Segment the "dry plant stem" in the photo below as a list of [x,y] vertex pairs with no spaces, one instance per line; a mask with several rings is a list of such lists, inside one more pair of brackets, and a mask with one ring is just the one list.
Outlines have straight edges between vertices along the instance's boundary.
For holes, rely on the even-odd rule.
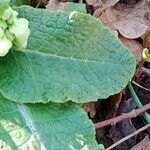
[[142,70],[143,74],[147,76],[148,77],[150,77],[150,69],[148,69],[144,67],[142,67]]
[[39,0],[37,5],[36,6],[37,9],[43,2],[46,6],[46,0]]
[[105,127],[110,125],[114,125],[119,122],[123,120],[137,117],[138,115],[148,110],[150,110],[150,103],[148,104],[147,104],[144,106],[140,108],[134,110],[128,113],[115,117],[101,122],[95,123],[95,128],[97,129]]
[[150,128],[150,124],[148,124],[143,127],[137,130],[131,134],[125,137],[112,145],[109,147],[105,149],[108,150],[109,150],[124,142],[130,138],[134,136],[147,129]]
[[38,5],[37,3],[36,8],[38,8],[42,2],[43,1],[39,0]]

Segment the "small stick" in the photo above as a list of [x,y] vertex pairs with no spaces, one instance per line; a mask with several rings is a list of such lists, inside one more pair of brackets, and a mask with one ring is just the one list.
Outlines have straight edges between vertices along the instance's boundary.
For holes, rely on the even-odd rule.
[[114,125],[119,122],[123,120],[137,117],[138,115],[150,109],[150,103],[145,105],[144,106],[134,110],[128,113],[115,117],[104,121],[100,122],[94,124],[96,129],[102,128],[110,125]]
[[133,84],[141,88],[142,89],[143,89],[150,92],[150,89],[146,88],[142,86],[136,82],[135,81],[131,81]]
[[150,128],[150,124],[148,124],[143,127],[137,130],[131,134],[123,138],[109,147],[105,149],[108,150],[109,150],[124,142],[130,138],[134,136],[147,129]]

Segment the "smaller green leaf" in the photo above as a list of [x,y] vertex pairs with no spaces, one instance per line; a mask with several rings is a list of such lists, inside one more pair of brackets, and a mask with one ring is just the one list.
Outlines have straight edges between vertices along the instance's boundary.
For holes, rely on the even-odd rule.
[[29,5],[29,0],[11,0],[11,4],[14,6]]
[[102,150],[101,145],[98,145],[95,139],[95,133],[92,122],[88,118],[85,112],[79,105],[71,103],[63,104],[48,103],[46,104],[18,104],[7,100],[0,96],[0,146],[1,150]]
[[71,11],[69,12],[74,11],[79,11],[85,13],[86,13],[86,11],[85,4],[80,3],[66,2],[64,6],[64,10],[67,11]]

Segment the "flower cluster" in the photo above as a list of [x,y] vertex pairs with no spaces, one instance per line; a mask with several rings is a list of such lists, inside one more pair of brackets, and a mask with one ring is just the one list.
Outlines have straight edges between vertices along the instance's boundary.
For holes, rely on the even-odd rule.
[[18,18],[18,13],[15,11],[10,7],[5,10],[4,10],[2,14],[0,14],[0,56],[5,56],[9,51],[13,44],[20,48],[26,48],[27,44],[27,42],[30,32],[30,30],[28,26],[29,24],[28,20],[27,20],[24,18]]

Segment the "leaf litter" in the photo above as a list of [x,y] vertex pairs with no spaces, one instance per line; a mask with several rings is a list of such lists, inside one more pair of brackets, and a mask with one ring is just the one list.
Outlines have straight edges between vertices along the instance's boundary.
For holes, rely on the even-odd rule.
[[[102,9],[100,8],[99,7],[96,11],[95,17],[98,17],[102,22],[102,23],[110,28],[117,30],[123,36],[129,39],[135,39],[140,37],[148,30],[150,26],[150,22],[145,15],[150,12],[150,8],[149,7],[148,2],[143,0],[144,1],[142,1],[138,3],[133,6],[127,5],[120,3],[119,3],[112,7],[106,8],[102,13]],[[98,13],[99,11],[99,15]]]

